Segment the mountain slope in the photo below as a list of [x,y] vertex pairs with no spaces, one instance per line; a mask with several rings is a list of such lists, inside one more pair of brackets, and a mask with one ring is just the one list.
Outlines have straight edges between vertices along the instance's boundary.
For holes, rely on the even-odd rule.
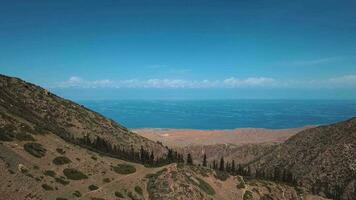
[[[142,146],[150,151],[155,152],[156,156],[160,156],[167,151],[163,146],[131,132],[124,127],[111,120],[107,119],[101,115],[73,102],[61,98],[37,86],[19,79],[0,75],[0,113],[1,115],[0,128],[7,128],[9,132],[18,132],[22,129],[27,129],[27,132],[35,134],[44,133],[52,133],[57,135],[68,141],[77,141],[85,136],[92,141],[99,137],[112,145],[116,145],[119,148],[128,150],[132,147],[137,150]],[[13,126],[17,123],[17,127]]]
[[298,184],[307,188],[315,193],[337,199],[356,199],[356,117],[349,120],[335,124],[308,129],[303,131],[292,137],[269,154],[251,163],[250,167],[257,170],[257,176],[263,174],[263,176],[275,179],[281,179],[283,170],[287,170],[292,173],[294,181]]
[[[76,199],[89,200],[112,200],[117,199],[140,200],[146,199],[157,200],[184,200],[188,199],[195,200],[272,200],[314,200],[322,198],[298,193],[294,188],[284,184],[279,184],[268,181],[246,180],[240,176],[231,176],[222,181],[215,172],[207,168],[178,164],[171,164],[156,168],[147,168],[140,164],[128,162],[96,153],[65,141],[61,138],[53,134],[33,135],[34,141],[23,141],[16,139],[12,141],[0,142],[0,200],[72,200]],[[24,145],[35,142],[45,149],[42,157],[37,157],[27,151]],[[77,171],[68,174],[68,169],[74,169]],[[128,166],[134,171],[127,170]],[[124,165],[126,168],[117,168]]]
[[[0,200],[15,200],[19,199],[32,200],[52,199],[61,200],[77,199],[92,200],[127,199],[137,200],[142,199],[214,199],[218,200],[231,199],[256,200],[260,199],[267,200],[274,199],[279,200],[320,199],[319,197],[311,196],[288,185],[258,180],[245,180],[240,176],[228,176],[224,173],[201,167],[180,164],[170,164],[173,152],[160,144],[139,136],[116,123],[98,114],[70,101],[58,97],[39,87],[16,78],[0,76]],[[158,158],[167,153],[167,160],[160,163]],[[154,153],[155,157],[145,154],[149,152]],[[137,164],[139,161],[150,166]],[[159,165],[149,165],[156,161]],[[161,164],[168,164],[160,168]]]

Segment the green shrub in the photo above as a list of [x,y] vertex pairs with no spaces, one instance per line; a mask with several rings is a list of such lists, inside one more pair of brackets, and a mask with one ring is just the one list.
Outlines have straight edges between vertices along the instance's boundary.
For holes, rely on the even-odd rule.
[[117,166],[113,166],[113,169],[116,173],[121,174],[129,174],[134,173],[136,172],[136,168],[134,166],[127,164],[118,164]]
[[40,158],[44,156],[45,156],[46,151],[47,151],[41,144],[37,143],[26,143],[25,145],[24,143],[24,148],[27,152],[35,157]]
[[49,131],[45,129],[40,126],[35,125],[34,128],[34,132],[35,134],[39,134],[42,135],[47,133]]
[[44,175],[52,177],[55,177],[56,175],[56,173],[54,171],[50,170],[46,170],[44,173]]
[[15,136],[16,139],[20,141],[35,141],[35,140],[32,135],[26,133],[20,132],[21,133],[17,133]]
[[0,141],[13,141],[14,135],[13,130],[14,132],[14,128],[8,125],[9,126],[1,127],[0,128]]
[[147,185],[147,190],[149,195],[149,199],[155,199],[155,193],[153,193],[157,190],[157,186],[156,181],[159,177],[160,176],[165,172],[168,170],[165,168],[159,171],[154,174],[148,174],[145,176],[148,180]]
[[64,156],[58,156],[60,157],[56,157],[53,161],[54,164],[57,165],[62,165],[70,163],[71,161],[70,159]]
[[239,180],[239,184],[237,184],[237,188],[239,189],[243,189],[247,186],[245,186],[245,183],[243,179],[244,178],[242,178],[239,176],[237,176]]
[[229,177],[230,176],[227,172],[221,171],[216,171],[215,178],[216,178],[222,181],[226,181]]
[[47,191],[52,191],[53,189],[54,188],[47,184],[42,184],[42,188]]
[[108,183],[111,182],[110,178],[104,178],[103,181],[104,183]]
[[59,177],[61,178],[56,177],[55,180],[56,182],[61,184],[64,185],[68,185],[70,182],[66,180],[63,179],[65,178]]
[[104,198],[92,197],[91,196],[91,200],[106,200]]
[[137,186],[136,185],[134,189],[138,194],[143,195],[143,192],[141,187]]
[[244,194],[243,196],[243,200],[252,200],[253,196],[252,197],[252,192],[247,190]]
[[124,198],[123,194],[120,192],[116,191],[115,194],[116,197],[120,198]]
[[131,200],[139,200],[139,199],[136,195],[131,192],[128,192],[127,195]]
[[61,148],[56,148],[56,150],[59,154],[64,155],[66,153],[65,150],[64,150]]
[[82,196],[80,192],[78,191],[77,191],[73,192],[73,194],[74,196],[79,198],[80,197]]
[[89,185],[88,188],[91,192],[92,191],[99,189],[99,187],[95,185]]
[[242,182],[241,182],[235,186],[239,189],[244,189],[246,187],[244,183]]
[[68,199],[60,197],[57,197],[56,200],[68,200]]
[[64,175],[68,178],[66,179],[74,180],[78,180],[87,179],[88,177],[86,175],[79,171],[75,169],[69,168],[67,168],[63,170]]
[[214,195],[215,194],[215,190],[206,182],[202,179],[198,177],[195,178],[199,181],[199,183],[198,187],[208,194],[210,195]]

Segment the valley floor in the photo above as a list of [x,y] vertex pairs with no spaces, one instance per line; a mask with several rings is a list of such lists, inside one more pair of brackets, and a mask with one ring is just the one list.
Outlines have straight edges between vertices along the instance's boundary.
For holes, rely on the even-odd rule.
[[159,141],[166,145],[174,147],[182,147],[196,145],[204,145],[227,144],[231,144],[238,145],[243,144],[266,143],[278,143],[286,141],[287,139],[301,131],[313,126],[308,126],[306,127],[297,128],[289,129],[273,129],[251,128],[243,128],[227,130],[207,130],[185,129],[171,129],[151,128],[133,129],[132,131],[142,136],[150,139],[155,141]]

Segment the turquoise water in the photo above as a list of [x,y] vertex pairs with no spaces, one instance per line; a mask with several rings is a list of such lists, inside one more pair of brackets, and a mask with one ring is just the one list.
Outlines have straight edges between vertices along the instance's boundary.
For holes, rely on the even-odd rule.
[[171,100],[166,101],[162,100],[153,101],[147,100],[107,100],[103,101],[80,101],[81,104],[112,119],[129,128],[181,128],[204,129],[229,129],[245,127],[266,128],[273,128],[271,129],[299,127],[307,125],[315,125],[332,123],[347,119],[356,116],[356,101],[316,100],[205,100],[201,101],[193,100],[179,100],[175,101]]

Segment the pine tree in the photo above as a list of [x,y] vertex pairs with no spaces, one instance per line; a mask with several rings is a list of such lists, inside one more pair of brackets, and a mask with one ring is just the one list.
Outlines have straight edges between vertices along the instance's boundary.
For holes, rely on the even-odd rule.
[[170,164],[173,160],[173,153],[172,149],[168,149],[167,159]]
[[187,158],[187,164],[189,165],[193,165],[193,161],[192,157],[190,153],[188,153]]
[[225,171],[230,172],[230,168],[228,160],[225,165]]
[[236,170],[235,167],[235,162],[236,161],[232,160],[231,169],[231,173],[234,174],[235,174]]
[[213,169],[216,170],[217,168],[216,160],[214,160],[213,163]]
[[203,164],[202,162],[203,167],[207,167],[207,161],[206,154],[204,154],[203,159]]
[[224,167],[225,163],[224,162],[224,158],[222,157],[221,156],[219,170],[222,171],[226,170],[225,169],[225,165]]
[[150,164],[153,164],[154,162],[154,155],[152,150],[150,157]]
[[136,160],[135,157],[135,151],[133,145],[131,145],[131,150],[129,160],[131,160],[135,161]]
[[146,159],[145,161],[145,150],[144,150],[142,145],[141,144],[140,155],[141,163],[145,163]]

